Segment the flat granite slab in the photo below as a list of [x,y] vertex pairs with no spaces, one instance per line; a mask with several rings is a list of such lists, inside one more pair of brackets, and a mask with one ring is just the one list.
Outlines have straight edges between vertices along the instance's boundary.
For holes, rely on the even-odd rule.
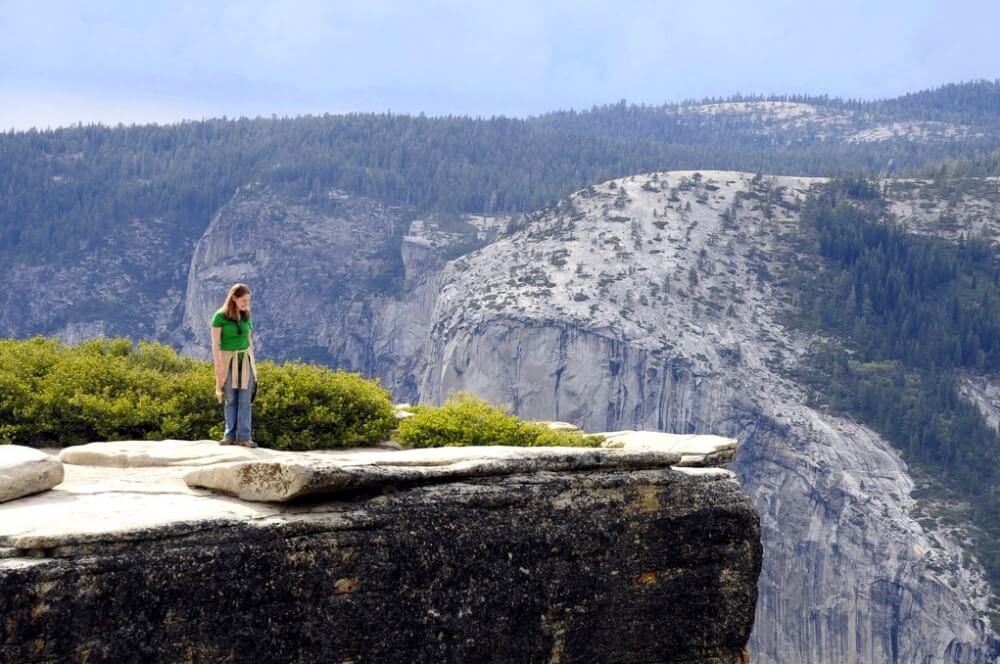
[[128,469],[65,464],[65,480],[52,490],[0,505],[0,558],[21,556],[24,550],[46,550],[92,542],[125,542],[142,539],[155,529],[196,530],[211,522],[217,523],[250,521],[275,514],[277,510],[264,503],[247,503],[230,497],[190,488],[183,481],[184,468],[144,468]]
[[[63,483],[51,490],[0,505],[0,558],[20,557],[25,550],[48,550],[94,542],[124,542],[141,539],[153,531],[195,531],[211,524],[242,523],[306,514],[317,509],[328,511],[339,496],[363,490],[378,492],[385,487],[460,481],[477,477],[600,470],[621,471],[668,468],[709,481],[735,479],[733,472],[720,468],[677,468],[680,454],[658,450],[584,448],[450,447],[396,451],[376,448],[296,452],[241,448],[236,451],[211,441],[127,441],[91,444],[62,450],[63,457],[97,464],[65,463]],[[287,502],[311,494],[327,494],[324,504]],[[242,456],[244,460],[220,462],[231,453]],[[125,468],[125,462],[140,464]]]
[[183,476],[188,485],[212,489],[237,496],[243,500],[282,502],[309,495],[339,493],[378,488],[382,486],[489,476],[602,469],[634,470],[670,467],[680,461],[681,454],[659,450],[606,449],[601,448],[481,446],[430,448],[381,453],[362,452],[322,459],[308,453],[277,455],[266,459],[214,465],[190,471]]
[[198,466],[255,459],[273,455],[274,451],[231,445],[223,446],[212,440],[201,440],[193,441],[168,439],[160,441],[124,441],[98,442],[64,448],[59,454],[59,459],[65,464],[123,467]]
[[737,439],[713,435],[695,434],[675,434],[652,431],[625,430],[612,432],[604,432],[597,434],[606,437],[601,447],[631,450],[659,450],[667,452],[675,452],[681,455],[681,460],[675,465],[696,467],[717,466],[733,461],[738,444]]

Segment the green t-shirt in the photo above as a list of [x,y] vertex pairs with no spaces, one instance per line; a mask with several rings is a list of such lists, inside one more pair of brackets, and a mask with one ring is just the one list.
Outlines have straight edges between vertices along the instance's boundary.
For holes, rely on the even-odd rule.
[[215,313],[211,323],[212,327],[221,327],[221,342],[220,346],[221,350],[233,351],[244,350],[249,347],[249,330],[252,329],[252,316],[248,316],[245,320],[240,323],[241,333],[236,321],[227,318],[223,310],[220,310]]

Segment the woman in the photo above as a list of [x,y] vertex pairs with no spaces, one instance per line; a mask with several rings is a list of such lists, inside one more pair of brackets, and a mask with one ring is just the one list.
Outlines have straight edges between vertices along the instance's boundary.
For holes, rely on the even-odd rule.
[[251,436],[251,401],[256,381],[256,368],[252,345],[252,319],[250,313],[251,292],[245,284],[239,283],[231,287],[222,308],[215,313],[211,325],[212,349],[216,382],[216,396],[221,401],[224,395],[225,432],[220,444],[226,445],[234,444],[249,447],[257,447]]

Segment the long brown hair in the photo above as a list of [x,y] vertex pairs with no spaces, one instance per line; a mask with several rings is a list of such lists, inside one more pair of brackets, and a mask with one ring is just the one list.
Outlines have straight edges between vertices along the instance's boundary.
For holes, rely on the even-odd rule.
[[225,316],[231,320],[242,320],[250,317],[250,308],[248,307],[244,317],[239,310],[234,300],[239,298],[251,292],[248,286],[241,283],[237,283],[232,286],[227,294],[225,302],[222,308]]

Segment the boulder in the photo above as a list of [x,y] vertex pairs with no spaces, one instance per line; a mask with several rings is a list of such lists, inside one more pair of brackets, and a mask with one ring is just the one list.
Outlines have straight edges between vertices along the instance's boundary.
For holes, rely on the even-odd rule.
[[63,481],[64,475],[62,463],[54,457],[33,448],[14,445],[0,445],[0,502],[9,501],[25,496],[49,490]]
[[410,403],[400,403],[393,406],[396,419],[399,421],[412,417],[416,414],[411,411],[412,407]]

